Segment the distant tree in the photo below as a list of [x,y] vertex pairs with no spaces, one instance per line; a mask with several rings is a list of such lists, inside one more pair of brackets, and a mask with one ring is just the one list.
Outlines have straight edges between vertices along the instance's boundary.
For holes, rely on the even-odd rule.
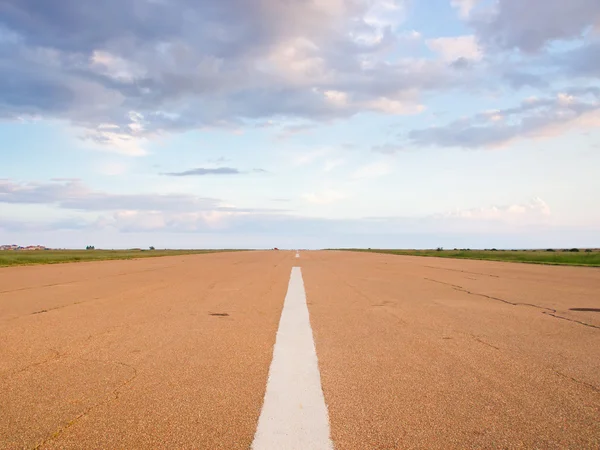
[[587,253],[591,253],[592,251],[592,249],[586,249],[585,252]]
[[577,248],[573,248],[568,251],[570,252],[577,252],[581,251]]
[[87,247],[86,245],[86,250],[95,250],[95,246],[89,245]]
[[492,248],[491,251],[499,251],[495,248]]
[[439,252],[442,251],[443,251],[443,247],[439,247],[435,250]]
[[550,248],[545,251],[547,252],[555,252],[555,250],[551,248]]
[[155,247],[154,246],[150,246],[149,249],[151,250],[155,250]]

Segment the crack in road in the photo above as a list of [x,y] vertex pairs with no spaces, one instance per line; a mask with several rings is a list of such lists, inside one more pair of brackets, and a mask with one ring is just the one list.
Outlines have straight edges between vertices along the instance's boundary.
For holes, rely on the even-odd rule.
[[[30,313],[30,315],[33,315],[45,313],[51,311],[60,309],[79,304],[87,302],[85,301],[77,301],[79,302],[70,303],[65,305],[57,306],[52,308],[44,309]],[[98,298],[94,298],[93,300],[97,299]],[[92,300],[87,300],[87,301],[91,301]]]
[[498,301],[514,306],[527,306],[552,312],[552,313],[556,313],[555,309],[545,307],[530,303],[514,302],[509,301],[504,299],[492,296],[485,294],[473,292],[468,290],[461,286],[441,281],[428,278],[423,278],[426,280],[449,286],[458,291],[466,293],[472,295],[484,297],[493,300]]
[[[131,383],[138,375],[137,369],[129,364],[118,361],[100,361],[103,362],[117,364],[127,367],[133,370],[133,375],[118,386],[112,391],[111,395],[85,409],[78,415],[56,430],[48,437],[40,443],[33,447],[32,450],[37,450],[55,439],[81,419],[90,413],[93,409],[107,404],[119,398],[122,389]],[[92,360],[83,358],[79,358],[80,360],[87,361],[93,361],[98,362],[98,360]]]
[[53,354],[44,360],[32,363],[18,369],[12,370],[8,370],[4,372],[0,373],[0,378],[12,376],[23,372],[31,368],[43,365],[54,361],[58,359],[62,356],[59,351],[53,348],[48,348]]
[[172,265],[156,268],[145,269],[136,271],[113,274],[102,277],[95,278],[91,278],[80,280],[68,281],[59,283],[55,283],[43,285],[32,286],[8,290],[0,291],[0,294],[4,294],[8,293],[52,287],[59,286],[65,286],[85,282],[103,280],[105,279],[135,274],[160,270],[174,267],[177,265]]
[[500,348],[493,345],[480,339],[480,338],[473,336],[472,337],[475,341],[490,347],[496,350],[500,350]]
[[600,326],[595,325],[584,322],[574,319],[572,319],[554,314],[553,313],[543,312],[543,313],[556,318],[576,323],[589,327],[593,328],[600,329]]
[[562,316],[557,315],[557,310],[552,308],[545,307],[530,303],[514,302],[485,294],[470,291],[461,286],[441,281],[428,278],[424,278],[425,280],[434,282],[452,287],[455,290],[466,293],[470,295],[479,296],[514,306],[527,306],[543,310],[542,313],[552,317],[565,320],[600,330],[600,326],[595,325]]
[[600,388],[599,388],[594,385],[577,379],[568,375],[564,374],[560,371],[554,370],[555,373],[560,376],[570,380],[578,384],[580,384],[589,388],[596,392],[600,392]]
[[430,281],[445,285],[450,286],[454,288],[463,289],[462,286],[456,285],[450,283],[444,282],[437,280],[425,277],[424,279],[428,281]]
[[467,271],[463,270],[446,268],[426,265],[427,266],[422,266],[424,267],[442,270],[452,271],[457,272],[473,274],[482,275],[497,278],[501,278],[497,275],[490,274],[475,272]]

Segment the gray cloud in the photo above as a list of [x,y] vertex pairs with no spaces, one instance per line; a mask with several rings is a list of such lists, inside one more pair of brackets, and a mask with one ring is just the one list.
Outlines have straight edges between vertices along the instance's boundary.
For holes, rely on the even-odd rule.
[[387,143],[385,144],[372,146],[371,149],[373,152],[385,154],[395,154],[405,149],[400,145]]
[[193,176],[216,175],[233,175],[240,174],[244,173],[235,168],[225,167],[220,167],[218,168],[198,168],[190,169],[185,171],[177,172],[172,172],[164,173],[164,175],[181,177],[182,176]]
[[596,80],[600,79],[600,41],[596,41],[576,49],[553,57],[552,61],[561,68],[569,76],[573,76],[588,77]]
[[219,207],[220,201],[213,198],[201,197],[184,194],[114,194],[96,191],[92,191],[79,181],[54,182],[46,183],[18,183],[8,180],[0,180],[0,203],[25,204],[52,204],[62,208],[83,211],[134,210],[186,211],[193,210],[211,210]]
[[562,94],[554,98],[529,100],[516,107],[478,114],[472,117],[455,121],[443,126],[437,126],[424,129],[413,130],[407,135],[412,145],[428,146],[478,148],[501,145],[517,138],[537,136],[552,132],[552,128],[566,125],[577,120],[587,113],[600,111],[600,95],[593,89],[576,89],[571,92],[572,96],[579,94],[579,98]]
[[591,27],[598,26],[600,19],[600,3],[596,0],[498,0],[492,13],[476,15],[472,21],[482,41],[491,46],[507,49],[517,48],[526,52],[534,52],[540,50],[552,41],[578,38],[588,31]]
[[544,88],[548,87],[548,80],[547,80],[540,76],[532,73],[525,72],[518,70],[510,70],[502,73],[502,79],[515,89],[520,89],[526,87],[540,88]]
[[[117,211],[101,215],[94,219],[85,221],[70,219],[60,222],[24,224],[26,230],[86,229],[99,231],[110,229],[125,233],[149,232],[156,233],[212,233],[228,236],[250,236],[258,234],[270,235],[275,241],[285,236],[297,237],[302,236],[325,236],[330,240],[339,235],[363,236],[367,239],[372,239],[376,236],[397,236],[401,234],[416,234],[423,233],[433,236],[448,233],[481,233],[481,227],[485,226],[487,235],[494,232],[522,230],[535,225],[537,232],[544,226],[552,226],[548,221],[550,216],[549,208],[542,200],[535,198],[531,202],[520,205],[478,208],[435,215],[416,217],[368,217],[345,219],[331,219],[308,217],[291,214],[285,214],[272,210],[249,210],[242,213],[233,213],[225,212],[218,214],[196,211]],[[20,221],[7,221],[0,217],[0,228],[18,232]]]
[[55,181],[47,183],[18,183],[10,180],[0,179],[0,203],[17,204],[38,204],[53,205],[59,208],[84,212],[93,212],[120,211],[124,213],[124,217],[128,217],[129,212],[133,212],[137,215],[142,214],[166,213],[179,215],[184,214],[208,214],[216,212],[237,214],[256,213],[282,213],[288,211],[283,209],[261,208],[241,208],[223,205],[223,201],[218,199],[187,194],[115,194],[90,190],[80,180]]
[[42,232],[51,231],[55,232],[59,230],[89,230],[93,225],[88,221],[78,218],[67,218],[56,221],[44,222],[37,222],[18,220],[0,217],[0,229],[10,232],[14,232],[20,234],[28,232]]
[[472,67],[473,63],[472,61],[466,58],[462,57],[461,57],[450,63],[450,67],[451,67],[457,70],[466,70]]
[[218,175],[238,175],[250,173],[269,173],[264,169],[256,168],[249,171],[242,171],[236,168],[226,167],[219,167],[217,168],[195,168],[179,172],[173,172],[163,173],[163,175],[180,177],[185,176],[195,176]]
[[[99,144],[112,145],[114,134],[139,136],[211,126],[234,126],[248,121],[272,118],[321,119],[347,117],[361,111],[386,111],[381,98],[409,105],[419,101],[415,93],[462,83],[460,77],[443,64],[425,60],[404,60],[394,63],[385,62],[382,53],[406,39],[393,33],[388,13],[381,16],[382,22],[365,20],[373,6],[386,5],[384,0],[343,0],[338,3],[281,0],[251,1],[174,0],[169,2],[140,0],[108,0],[100,5],[72,0],[61,0],[50,4],[37,0],[6,0],[0,4],[0,118],[11,118],[32,115],[65,119],[87,130],[86,137]],[[343,92],[347,101],[337,103],[326,96],[326,92]],[[110,124],[110,131],[100,126]]]
[[[348,117],[363,111],[385,113],[414,112],[424,94],[457,88],[476,90],[498,81],[515,89],[530,87],[547,89],[555,79],[493,63],[497,50],[518,48],[527,52],[538,51],[551,41],[578,37],[600,19],[600,3],[596,0],[498,0],[496,9],[486,15],[473,15],[470,21],[480,42],[487,46],[485,62],[470,62],[460,59],[451,64],[428,59],[396,58],[392,63],[385,52],[409,44],[405,35],[395,32],[401,19],[389,19],[397,12],[385,10],[386,0],[295,1],[283,0],[156,0],[107,0],[100,4],[71,0],[60,0],[50,3],[39,0],[5,0],[0,3],[0,119],[13,119],[31,116],[64,119],[83,129],[82,137],[100,146],[126,146],[131,138],[208,127],[237,127],[272,119],[293,124],[281,131],[283,136],[306,130],[300,124]],[[570,74],[599,78],[598,44],[590,41],[585,47],[567,52],[557,62]],[[139,149],[121,149],[127,154],[144,154]],[[366,20],[375,10],[380,9],[378,20]],[[395,3],[403,7],[410,1],[400,0]]]

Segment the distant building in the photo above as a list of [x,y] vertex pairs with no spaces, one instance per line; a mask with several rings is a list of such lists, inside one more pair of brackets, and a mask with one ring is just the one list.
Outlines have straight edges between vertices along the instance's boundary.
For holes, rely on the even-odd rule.
[[48,250],[48,248],[44,246],[38,245],[34,245],[23,247],[15,244],[12,244],[8,245],[0,245],[0,251],[3,250],[14,250],[12,251],[21,250],[31,251],[44,250]]

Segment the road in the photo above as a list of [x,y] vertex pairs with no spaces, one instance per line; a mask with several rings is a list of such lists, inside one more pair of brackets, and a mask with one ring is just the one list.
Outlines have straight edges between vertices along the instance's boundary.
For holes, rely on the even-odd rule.
[[278,420],[293,434],[318,425],[321,435],[305,433],[313,443],[303,448],[326,448],[327,430],[335,449],[472,448],[600,448],[600,269],[563,267],[342,252],[267,252],[225,253],[0,269],[0,449],[202,448],[229,449],[267,448]]

